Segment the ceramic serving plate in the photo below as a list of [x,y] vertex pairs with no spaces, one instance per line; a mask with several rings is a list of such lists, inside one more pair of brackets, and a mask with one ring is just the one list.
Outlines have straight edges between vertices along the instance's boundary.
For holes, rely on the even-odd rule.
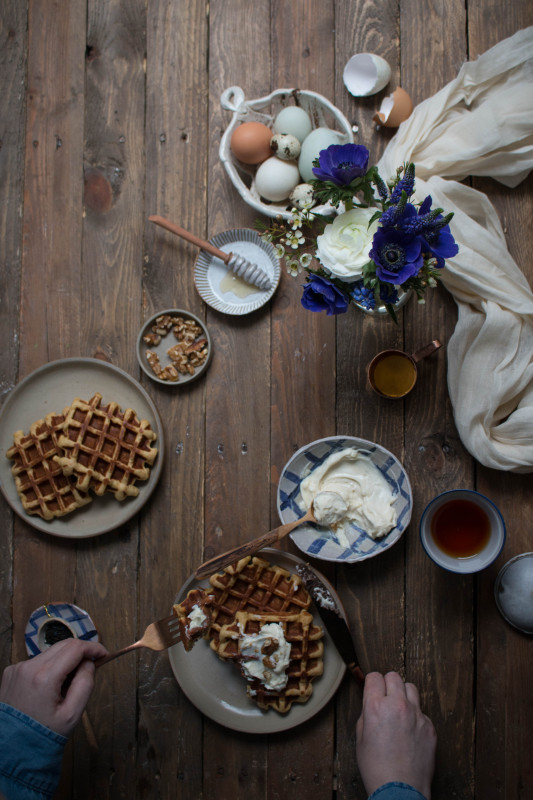
[[307,510],[303,504],[300,489],[301,482],[330,455],[343,449],[356,448],[367,454],[389,484],[395,497],[394,504],[398,517],[396,526],[385,536],[374,540],[354,523],[350,523],[348,531],[349,546],[344,545],[329,529],[307,522],[289,534],[297,546],[306,555],[323,560],[347,563],[357,562],[376,556],[388,549],[400,539],[410,521],[412,510],[412,493],[409,479],[400,461],[389,451],[377,444],[366,440],[347,436],[332,436],[312,442],[296,452],[284,467],[278,484],[277,505],[280,519],[283,524],[291,522],[304,515]]
[[[324,674],[313,681],[313,694],[305,704],[294,704],[286,714],[280,714],[274,710],[263,711],[247,695],[245,681],[233,664],[225,663],[210,649],[209,643],[205,640],[198,641],[190,652],[186,652],[181,643],[169,648],[169,658],[176,679],[188,699],[203,713],[216,722],[230,729],[255,734],[274,733],[290,729],[310,719],[323,708],[335,694],[343,678],[346,667],[326,630],[324,636]],[[260,551],[259,556],[294,573],[296,565],[303,562],[298,556],[268,548]],[[191,576],[180,590],[175,601],[180,602],[194,586],[209,586],[209,580],[199,581]],[[342,611],[342,604],[336,592],[322,574],[321,579],[326,585]],[[314,623],[323,627],[319,615],[314,612]],[[315,612],[312,605],[308,611]]]
[[[81,538],[99,535],[123,525],[139,511],[153,492],[160,476],[164,453],[163,428],[156,407],[141,385],[122,369],[98,359],[84,358],[71,358],[51,362],[37,369],[25,378],[11,391],[0,412],[0,489],[15,512],[32,527],[55,536]],[[93,502],[63,517],[47,521],[36,515],[28,515],[22,507],[11,471],[12,462],[4,456],[13,442],[13,432],[20,430],[28,432],[32,423],[43,418],[48,414],[60,412],[77,397],[87,400],[97,392],[102,395],[104,402],[116,401],[122,409],[133,408],[139,419],[147,419],[157,435],[154,445],[159,450],[147,481],[138,481],[139,495],[119,502],[111,494],[93,498]]]

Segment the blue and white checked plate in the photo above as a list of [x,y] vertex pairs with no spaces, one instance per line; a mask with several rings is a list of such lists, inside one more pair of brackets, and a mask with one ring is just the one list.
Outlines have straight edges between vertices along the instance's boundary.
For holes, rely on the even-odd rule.
[[277,505],[280,519],[283,524],[291,522],[304,515],[306,511],[300,492],[300,484],[307,475],[323,463],[328,456],[343,449],[356,448],[369,456],[391,487],[395,498],[394,505],[398,516],[397,525],[384,537],[374,540],[363,530],[353,523],[349,523],[349,538],[355,537],[348,547],[339,542],[332,531],[312,523],[306,523],[292,532],[290,536],[299,549],[311,557],[329,561],[352,563],[373,557],[389,548],[399,540],[410,521],[412,510],[412,492],[408,476],[399,460],[389,451],[379,445],[366,440],[347,436],[332,436],[312,442],[296,452],[284,467],[278,484]]
[[[36,655],[48,648],[53,641],[48,639],[46,632],[47,626],[52,622],[60,622],[69,630],[72,638],[77,638],[88,641],[98,641],[98,634],[94,625],[87,612],[73,604],[61,603],[47,603],[34,611],[28,621],[25,631],[25,641],[27,653],[31,657]],[[62,638],[66,638],[63,634]]]

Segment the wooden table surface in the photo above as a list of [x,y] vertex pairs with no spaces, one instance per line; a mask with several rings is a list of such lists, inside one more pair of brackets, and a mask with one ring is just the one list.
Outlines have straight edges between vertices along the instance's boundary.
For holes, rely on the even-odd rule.
[[[145,387],[163,419],[166,454],[160,482],[143,511],[117,530],[85,540],[63,539],[35,530],[0,498],[3,522],[0,543],[0,665],[25,658],[24,629],[31,612],[46,601],[72,601],[90,613],[108,649],[134,642],[148,623],[167,614],[179,588],[203,559],[278,525],[275,498],[279,473],[296,448],[335,433],[367,438],[388,448],[405,464],[414,490],[414,515],[404,538],[381,556],[349,567],[315,563],[335,584],[345,606],[364,670],[397,670],[420,687],[423,707],[435,723],[439,741],[434,800],[532,797],[532,641],[502,620],[493,600],[494,580],[501,566],[514,555],[531,550],[532,477],[485,469],[466,452],[457,434],[448,397],[444,349],[423,367],[416,390],[403,402],[380,401],[368,388],[365,367],[373,354],[390,346],[414,351],[437,336],[446,344],[456,323],[456,303],[442,287],[428,294],[426,305],[408,304],[398,326],[352,310],[336,319],[304,311],[300,304],[301,282],[284,273],[273,301],[249,316],[226,316],[203,304],[191,276],[198,251],[147,222],[150,214],[162,214],[205,238],[230,228],[253,227],[257,214],[238,197],[217,156],[220,138],[231,117],[218,102],[223,89],[238,84],[250,100],[279,87],[298,87],[322,93],[360,127],[358,137],[376,162],[392,134],[375,128],[371,118],[384,94],[357,101],[343,87],[342,68],[354,52],[383,54],[392,66],[391,88],[401,83],[419,103],[454,78],[461,64],[533,21],[533,7],[525,0],[420,3],[416,0],[187,1],[183,0],[4,0],[0,9],[0,230],[2,243],[0,384],[3,401],[18,382],[42,365],[61,358],[98,356],[125,370]],[[355,724],[362,704],[359,686],[346,676],[334,699],[305,725],[272,736],[235,733],[205,718],[181,693],[165,653],[142,652],[115,661],[100,670],[88,712],[99,746],[92,751],[81,725],[67,748],[58,798],[338,798],[365,797],[355,760]],[[461,577],[438,568],[423,554],[417,526],[426,503],[441,491],[460,487],[477,489],[499,505],[507,524],[507,542],[497,562],[477,576]],[[147,316],[171,306],[190,310],[207,322],[215,355],[205,378],[184,388],[162,387],[141,374],[135,354],[136,335]],[[501,215],[511,253],[532,281],[532,180],[510,191],[490,179],[471,183],[488,194]]]

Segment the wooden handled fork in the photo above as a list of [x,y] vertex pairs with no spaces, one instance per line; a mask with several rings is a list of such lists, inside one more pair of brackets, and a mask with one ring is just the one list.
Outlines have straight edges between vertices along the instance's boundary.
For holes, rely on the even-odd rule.
[[139,648],[145,647],[157,651],[167,649],[181,640],[179,628],[179,622],[177,616],[172,615],[150,624],[146,629],[141,639],[134,643],[126,647],[95,660],[95,666],[98,667],[126,653]]

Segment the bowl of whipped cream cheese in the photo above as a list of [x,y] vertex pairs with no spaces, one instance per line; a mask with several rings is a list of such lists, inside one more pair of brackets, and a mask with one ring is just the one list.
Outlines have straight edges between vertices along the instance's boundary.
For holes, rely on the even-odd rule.
[[371,558],[388,549],[399,540],[410,522],[413,502],[410,482],[404,467],[394,454],[377,444],[366,440],[348,436],[332,436],[312,442],[298,450],[284,466],[278,485],[277,504],[279,517],[283,524],[293,521],[304,515],[313,503],[317,523],[306,523],[295,529],[290,535],[297,547],[308,556],[324,560],[351,563]]

